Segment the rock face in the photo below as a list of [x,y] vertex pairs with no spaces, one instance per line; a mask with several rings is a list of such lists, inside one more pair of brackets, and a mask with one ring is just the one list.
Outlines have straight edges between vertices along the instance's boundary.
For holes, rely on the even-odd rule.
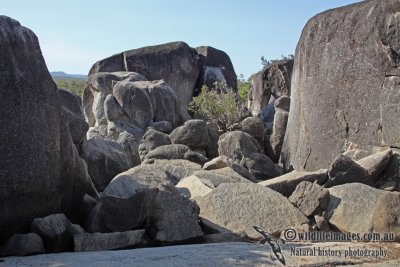
[[68,122],[68,127],[71,134],[71,137],[75,145],[79,145],[83,143],[86,139],[86,134],[89,128],[88,124],[86,123],[84,114],[82,106],[82,101],[80,97],[74,93],[67,90],[62,89],[58,89],[57,91],[60,101],[62,105],[62,111],[64,116]]
[[270,189],[256,184],[248,183],[244,184],[240,183],[235,183],[231,184],[223,184],[208,194],[196,200],[200,207],[200,216],[224,228],[236,233],[243,231],[251,238],[259,238],[259,234],[253,230],[253,225],[258,226],[272,234],[279,233],[285,229],[296,226],[308,221],[306,217],[296,208],[282,195]]
[[196,83],[199,76],[199,66],[195,51],[190,48],[185,42],[174,42],[155,46],[150,46],[123,52],[97,62],[91,68],[89,75],[96,73],[107,72],[127,71],[139,73],[150,80],[158,80],[162,79],[173,88],[180,101],[182,106],[186,108],[186,106],[191,100]]
[[98,138],[93,138],[84,143],[82,150],[82,156],[87,162],[89,173],[97,190],[103,191],[108,184],[116,175],[133,167],[133,163],[123,147],[118,143],[111,140],[106,140]]
[[201,86],[205,85],[209,88],[212,88],[215,82],[226,82],[227,86],[237,92],[237,77],[235,72],[231,61],[229,57],[226,53],[222,51],[209,46],[202,46],[195,49],[197,52],[199,57],[200,67],[201,70],[198,82],[198,89],[201,89]]
[[79,157],[67,124],[68,118],[63,115],[56,87],[46,67],[37,38],[33,32],[22,26],[16,21],[5,16],[0,16],[0,122],[2,126],[0,133],[0,200],[0,242],[18,232],[26,232],[31,222],[34,218],[48,215],[57,212],[76,209],[83,197],[88,183],[88,178],[85,164]]
[[[292,77],[291,95],[292,101],[283,151],[283,162],[286,168],[313,170],[328,167],[339,153],[343,152],[343,147],[346,142],[352,142],[358,144],[360,148],[385,144],[394,146],[400,133],[400,126],[398,119],[400,112],[400,97],[398,64],[400,51],[399,41],[400,41],[397,15],[400,10],[400,2],[391,0],[366,1],[321,13],[310,19],[303,31],[296,49],[296,54]],[[332,112],[323,112],[328,105]],[[368,106],[368,112],[364,111]]]
[[249,109],[252,112],[253,116],[257,116],[267,105],[270,101],[271,95],[276,99],[282,96],[290,96],[291,92],[291,80],[293,65],[293,60],[291,59],[289,60],[285,60],[275,61],[270,64],[266,65],[262,70],[254,75],[252,81],[252,89],[250,94],[248,95]]

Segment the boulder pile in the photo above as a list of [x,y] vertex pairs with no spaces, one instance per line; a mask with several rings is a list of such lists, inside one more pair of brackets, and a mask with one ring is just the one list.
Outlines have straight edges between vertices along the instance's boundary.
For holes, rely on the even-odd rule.
[[0,256],[83,251],[114,250],[191,243],[253,241],[261,239],[257,226],[274,237],[280,237],[289,227],[303,232],[316,231],[331,231],[357,233],[392,233],[395,241],[400,241],[400,146],[396,141],[399,136],[400,91],[398,87],[398,32],[400,2],[392,0],[363,2],[317,15],[307,23],[297,48],[295,60],[272,62],[256,75],[249,95],[250,107],[256,116],[245,118],[234,131],[220,132],[213,123],[189,117],[185,107],[202,86],[223,80],[232,88],[236,88],[236,76],[228,55],[221,51],[210,47],[189,48],[183,41],[127,51],[96,62],[90,71],[83,99],[68,90],[58,89],[49,75],[35,34],[11,18],[0,16],[0,105],[2,127],[0,134]]

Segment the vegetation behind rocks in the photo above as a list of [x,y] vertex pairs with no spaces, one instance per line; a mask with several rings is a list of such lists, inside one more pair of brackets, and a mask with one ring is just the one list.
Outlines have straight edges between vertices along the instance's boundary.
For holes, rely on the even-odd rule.
[[200,95],[193,98],[192,102],[189,105],[189,111],[193,113],[193,117],[216,123],[221,131],[232,131],[238,124],[242,117],[242,105],[236,94],[225,85],[227,84],[219,83],[215,83],[215,84],[211,91],[207,86],[203,86]]

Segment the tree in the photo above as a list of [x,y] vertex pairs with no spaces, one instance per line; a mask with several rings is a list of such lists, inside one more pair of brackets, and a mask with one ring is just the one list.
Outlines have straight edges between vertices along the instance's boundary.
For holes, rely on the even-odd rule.
[[248,90],[249,90],[251,82],[251,77],[246,80],[243,75],[244,74],[240,74],[238,79],[237,80],[238,90],[239,96],[242,101],[246,101],[247,99]]

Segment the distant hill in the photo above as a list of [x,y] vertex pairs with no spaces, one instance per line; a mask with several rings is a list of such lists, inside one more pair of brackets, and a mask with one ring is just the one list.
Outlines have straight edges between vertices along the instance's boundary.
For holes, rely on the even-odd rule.
[[63,78],[80,79],[86,79],[87,77],[87,75],[77,74],[68,74],[62,71],[55,71],[50,73],[53,78]]

